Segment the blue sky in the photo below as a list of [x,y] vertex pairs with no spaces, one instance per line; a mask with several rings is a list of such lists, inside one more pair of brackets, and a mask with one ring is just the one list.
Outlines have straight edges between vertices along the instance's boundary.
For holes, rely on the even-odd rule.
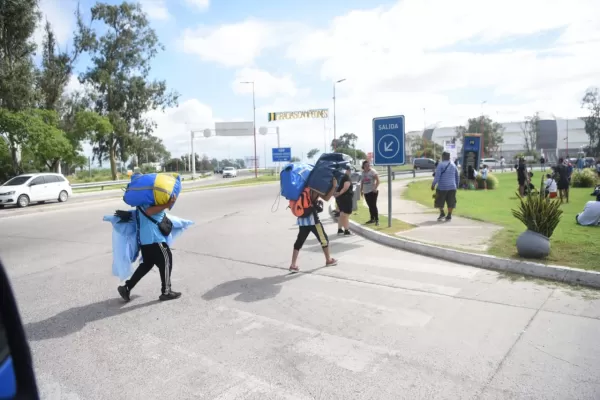
[[[541,110],[565,117],[578,116],[581,96],[586,87],[599,84],[600,60],[594,56],[600,39],[600,29],[591,16],[600,11],[597,0],[555,0],[550,8],[543,0],[511,0],[482,2],[474,0],[387,0],[274,1],[246,0],[140,0],[166,49],[155,59],[151,76],[167,81],[168,86],[181,94],[180,108],[149,114],[159,125],[156,133],[176,155],[190,150],[186,138],[189,127],[200,128],[211,127],[215,120],[252,120],[252,98],[249,88],[234,84],[241,79],[255,81],[257,97],[257,126],[265,125],[267,112],[314,108],[332,108],[332,84],[336,79],[347,78],[337,89],[337,133],[352,132],[359,136],[359,147],[370,152],[371,142],[370,122],[374,116],[405,114],[408,130],[421,129],[423,125],[455,126],[482,112],[501,121],[515,121]],[[332,117],[327,120],[288,121],[281,123],[283,144],[291,146],[298,155],[316,147],[324,149],[333,136]],[[41,8],[53,25],[63,43],[69,43],[75,0],[41,0]],[[213,138],[201,143],[202,150],[218,157],[247,156],[252,152],[250,138]],[[273,147],[273,137],[261,138],[259,145]],[[85,13],[94,2],[83,0],[81,6]],[[82,59],[77,69],[83,70],[86,60]],[[207,7],[192,6],[203,2]]]

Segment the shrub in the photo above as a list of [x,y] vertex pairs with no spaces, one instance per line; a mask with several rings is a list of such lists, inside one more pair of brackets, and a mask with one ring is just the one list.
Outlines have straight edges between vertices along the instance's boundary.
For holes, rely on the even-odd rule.
[[586,168],[581,171],[574,171],[572,177],[571,181],[573,187],[578,188],[591,188],[595,187],[597,180],[597,174],[594,170],[590,168]]
[[[486,178],[487,188],[488,190],[492,190],[498,188],[499,182],[497,178],[492,173],[488,173],[487,180]],[[479,174],[476,179],[478,188],[480,189],[484,188],[483,181],[482,177]]]
[[[512,215],[522,222],[528,229],[550,238],[560,221],[563,212],[560,208],[560,201],[557,199],[547,199],[543,190],[535,194],[531,193],[526,196],[525,199],[518,196],[520,201],[518,209],[511,209]],[[544,183],[542,178],[540,185],[542,188]]]

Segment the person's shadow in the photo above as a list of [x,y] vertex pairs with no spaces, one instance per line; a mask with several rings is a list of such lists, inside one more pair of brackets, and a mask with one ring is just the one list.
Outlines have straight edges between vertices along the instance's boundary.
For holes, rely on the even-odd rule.
[[[128,306],[121,298],[115,298],[79,307],[70,308],[44,320],[27,324],[24,327],[29,341],[37,341],[65,337],[79,331],[84,328],[87,323],[96,321],[112,317],[138,309],[157,304],[158,300]],[[131,296],[132,300],[140,296]]]
[[255,302],[273,298],[281,292],[282,284],[302,276],[308,273],[313,273],[325,267],[321,267],[299,273],[291,273],[284,275],[262,278],[244,278],[222,283],[202,295],[202,299],[209,301],[237,294],[234,300],[244,302]]

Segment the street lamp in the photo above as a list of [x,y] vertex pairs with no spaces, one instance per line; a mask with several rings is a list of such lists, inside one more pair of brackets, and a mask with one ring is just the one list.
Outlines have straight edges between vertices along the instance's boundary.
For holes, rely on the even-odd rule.
[[253,102],[253,126],[254,148],[254,156],[255,174],[255,178],[258,178],[257,165],[257,154],[256,133],[256,116],[255,95],[255,82],[253,81],[245,81],[239,83],[244,84],[251,84],[252,86]]
[[198,133],[202,132],[204,137],[206,138],[210,137],[212,132],[211,129],[206,128],[208,129],[200,130],[192,130],[190,131],[191,135],[190,137],[191,151],[190,159],[191,167],[192,179],[196,178],[195,177],[195,161],[194,144],[195,134]]
[[333,87],[333,109],[334,129],[334,142],[333,140],[334,146],[334,150],[335,152],[337,146],[336,137],[336,84],[342,82],[346,80],[346,78],[334,82]]
[[485,148],[484,143],[485,138],[484,131],[484,125],[483,127],[484,121],[483,105],[487,103],[487,101],[485,100],[481,102],[481,121],[480,125],[481,133],[481,151],[482,157],[485,157],[485,151],[484,153]]
[[[260,127],[259,129],[259,133],[264,136],[268,134],[269,132],[269,128],[267,127]],[[276,131],[277,139],[277,148],[280,148],[280,134],[279,127],[275,127]],[[280,162],[278,162],[277,165],[277,172],[279,175]],[[266,167],[266,151],[265,153],[265,169]]]

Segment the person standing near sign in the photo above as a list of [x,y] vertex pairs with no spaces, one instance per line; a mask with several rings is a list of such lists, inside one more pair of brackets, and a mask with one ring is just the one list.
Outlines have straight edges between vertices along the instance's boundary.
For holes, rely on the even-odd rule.
[[349,230],[349,217],[352,213],[353,199],[353,185],[350,176],[351,168],[348,164],[345,168],[345,172],[341,179],[338,190],[333,196],[336,198],[336,203],[340,211],[338,222],[338,235],[350,236],[352,234]]
[[365,160],[362,164],[362,169],[363,169],[361,181],[361,192],[364,196],[368,206],[370,214],[370,219],[367,224],[375,223],[376,226],[379,226],[378,210],[377,206],[378,188],[380,181],[377,172],[371,168],[369,161]]
[[[441,211],[437,221],[451,221],[453,209],[456,207],[456,194],[459,183],[459,173],[457,167],[450,160],[450,155],[447,151],[442,154],[442,162],[440,162],[436,170],[434,179],[431,187],[431,191],[436,190],[436,193],[434,206]],[[448,214],[444,213],[444,206],[446,203]]]

